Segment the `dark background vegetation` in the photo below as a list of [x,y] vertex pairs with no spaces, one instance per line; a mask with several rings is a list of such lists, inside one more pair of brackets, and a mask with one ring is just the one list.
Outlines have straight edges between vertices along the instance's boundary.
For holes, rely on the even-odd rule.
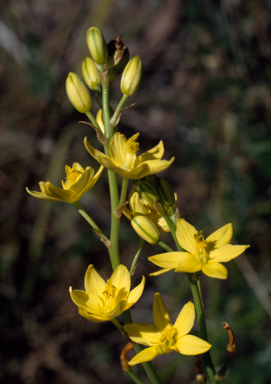
[[[207,235],[226,223],[233,222],[235,243],[252,245],[243,255],[228,264],[229,278],[224,282],[202,276],[202,285],[212,357],[218,369],[226,358],[227,335],[220,322],[227,321],[233,329],[237,340],[237,354],[225,379],[225,383],[268,384],[271,379],[271,301],[270,213],[271,209],[271,102],[270,81],[271,77],[270,2],[263,0],[136,0],[64,0],[1,0],[0,5],[0,114],[1,250],[1,309],[0,378],[2,383],[17,384],[73,384],[130,383],[129,378],[121,369],[118,357],[125,343],[111,323],[90,323],[80,317],[69,296],[68,287],[83,288],[83,278],[87,266],[92,263],[105,279],[111,274],[108,257],[104,247],[72,205],[61,203],[42,202],[26,194],[25,186],[37,191],[39,180],[49,180],[58,186],[64,177],[64,166],[75,161],[99,169],[82,145],[84,136],[95,144],[95,136],[91,128],[77,122],[88,119],[73,109],[65,94],[65,80],[70,70],[81,75],[81,62],[88,53],[85,38],[86,31],[91,25],[102,28],[107,42],[121,34],[132,55],[138,54],[144,63],[144,74],[140,90],[129,100],[138,104],[123,114],[119,129],[128,136],[140,131],[141,150],[147,150],[163,139],[165,146],[165,158],[176,157],[174,164],[163,174],[172,184],[178,195],[178,207],[182,216]],[[151,307],[154,293],[160,291],[174,322],[181,308],[191,297],[185,275],[171,273],[155,278],[147,277],[156,268],[147,261],[146,257],[162,251],[146,245],[132,285],[139,283],[142,273],[147,276],[146,291],[131,312],[135,321],[152,322]],[[153,361],[165,383],[195,383],[195,358],[173,353]],[[105,171],[100,181],[90,193],[82,199],[82,205],[108,234],[110,214]],[[121,231],[121,255],[123,264],[130,265],[138,239],[129,226],[123,225]],[[121,97],[118,78],[112,83],[111,104],[114,109]],[[93,100],[93,114],[97,112],[97,103]],[[144,372],[136,368],[144,381]]]

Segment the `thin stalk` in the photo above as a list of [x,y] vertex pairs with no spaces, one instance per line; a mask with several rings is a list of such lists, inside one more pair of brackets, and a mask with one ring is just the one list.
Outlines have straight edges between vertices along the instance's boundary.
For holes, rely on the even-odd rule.
[[116,318],[112,318],[114,319],[111,319],[111,321],[122,334],[125,335],[125,332],[122,326]]
[[145,242],[146,241],[141,238],[140,238],[136,252],[130,267],[130,275],[132,275],[139,259],[143,246]]
[[102,233],[102,232],[95,222],[91,219],[91,218],[82,208],[78,202],[77,202],[73,204],[78,211],[92,227],[93,228],[94,228],[100,232]]
[[161,241],[159,241],[158,244],[159,245],[163,248],[169,252],[173,252],[173,251],[168,245]]
[[92,115],[90,111],[88,111],[85,113],[93,125],[100,131],[101,131],[101,130],[96,120],[93,115]]
[[[114,271],[120,263],[119,246],[119,218],[115,217],[114,213],[119,205],[119,197],[118,192],[117,177],[115,172],[108,170],[108,176],[110,193],[111,207],[111,230],[110,237],[111,245],[108,249],[112,267]],[[105,130],[105,134],[108,140],[104,147],[105,154],[110,157],[109,148],[109,142],[113,134],[113,130],[110,123],[109,100],[109,88],[108,90],[109,82],[108,75],[101,73],[102,83],[102,99],[103,119]]]
[[126,197],[127,193],[129,179],[122,179],[122,188],[121,193],[120,200],[119,204],[120,206],[124,204],[125,202]]
[[137,384],[144,384],[132,370],[131,369],[128,371],[126,371],[127,373],[133,381]]
[[122,108],[128,97],[127,95],[123,95],[123,96],[118,105],[111,119],[112,126],[115,127],[117,123],[119,116],[119,114]]

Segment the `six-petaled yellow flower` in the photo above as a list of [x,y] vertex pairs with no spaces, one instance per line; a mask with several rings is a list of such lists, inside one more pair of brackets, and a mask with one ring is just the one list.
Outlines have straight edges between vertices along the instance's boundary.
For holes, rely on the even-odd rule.
[[142,282],[130,292],[131,280],[128,269],[123,265],[119,265],[115,270],[107,282],[98,274],[93,265],[90,265],[86,271],[84,283],[85,287],[85,291],[79,290],[73,290],[70,286],[70,294],[73,301],[79,308],[79,314],[91,321],[95,322],[99,322],[111,320],[120,315],[124,311],[130,308],[140,297],[143,291],[145,284],[145,277],[142,275]]
[[249,245],[233,245],[229,244],[233,233],[232,228],[232,224],[228,224],[220,228],[205,239],[202,234],[202,231],[198,231],[190,224],[183,219],[179,219],[177,223],[176,233],[177,239],[180,245],[186,252],[169,252],[149,257],[149,260],[156,265],[164,269],[151,274],[154,275],[158,275],[173,270],[176,272],[196,273],[201,271],[208,276],[213,278],[226,279],[228,271],[220,262],[227,262],[235,258],[245,251],[245,249],[249,247]]
[[149,361],[155,358],[160,354],[167,354],[173,351],[175,351],[185,355],[198,355],[206,352],[212,347],[209,343],[193,335],[188,335],[194,325],[195,317],[194,303],[189,302],[183,307],[176,320],[173,326],[162,298],[160,294],[156,293],[154,298],[153,307],[153,317],[154,325],[148,324],[135,323],[127,325],[124,325],[124,329],[127,333],[132,341],[148,346],[148,347],[136,355],[128,364],[132,366],[141,363]]
[[161,140],[158,145],[139,156],[136,155],[139,149],[139,144],[137,140],[139,133],[135,134],[128,141],[125,136],[118,132],[113,135],[110,141],[109,147],[110,157],[101,152],[90,145],[86,138],[84,141],[85,146],[89,153],[101,164],[108,169],[119,174],[124,179],[139,179],[149,175],[161,172],[168,168],[174,160],[174,156],[170,161],[162,160],[161,159],[164,153],[164,148],[163,143]]
[[26,189],[28,193],[37,198],[42,200],[51,201],[63,201],[72,204],[78,202],[82,195],[89,191],[93,187],[97,181],[104,167],[102,165],[94,176],[95,170],[90,167],[82,168],[80,164],[77,162],[71,167],[66,165],[65,169],[66,173],[66,181],[62,182],[63,189],[55,186],[49,182],[40,182],[39,185],[42,192],[30,191],[27,187]]

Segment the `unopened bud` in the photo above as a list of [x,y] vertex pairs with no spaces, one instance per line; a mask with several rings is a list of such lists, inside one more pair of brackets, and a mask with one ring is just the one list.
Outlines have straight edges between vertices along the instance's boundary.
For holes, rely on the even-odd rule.
[[151,244],[155,244],[159,242],[160,240],[160,233],[157,228],[155,224],[149,218],[145,216],[140,214],[135,213],[131,215],[132,219],[131,220],[131,224],[134,229],[141,238]]
[[159,201],[159,196],[156,189],[150,182],[144,181],[139,181],[137,185],[137,189],[140,194],[148,203],[152,205],[156,202]]
[[137,90],[139,86],[142,76],[142,62],[138,56],[137,54],[136,56],[131,59],[127,64],[123,72],[121,80],[121,91],[124,95],[128,96],[132,96]]
[[[103,114],[102,109],[99,109],[96,116],[96,120],[103,133],[105,133],[105,131],[103,119]],[[113,109],[110,107],[109,106],[110,117],[112,117],[113,113]]]
[[173,206],[175,203],[175,195],[173,190],[171,186],[168,182],[168,181],[162,178],[159,178],[158,180],[159,184],[158,191],[160,199],[161,204],[167,207]]
[[73,105],[79,112],[84,113],[90,110],[92,104],[90,92],[89,91],[85,85],[75,73],[70,72],[66,80],[66,91],[69,99]]
[[91,55],[93,60],[98,64],[104,64],[106,61],[108,56],[108,52],[106,43],[103,35],[101,30],[97,27],[93,27],[88,29],[87,34],[87,44]]
[[100,74],[92,59],[90,57],[86,57],[82,64],[82,73],[85,81],[89,88],[94,91],[98,91],[99,90],[99,86],[101,82]]

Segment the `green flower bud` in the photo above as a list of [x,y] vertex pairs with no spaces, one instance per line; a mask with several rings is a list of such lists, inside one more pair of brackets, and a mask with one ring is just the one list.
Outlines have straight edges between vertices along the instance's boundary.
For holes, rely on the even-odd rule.
[[153,205],[155,202],[159,201],[159,196],[156,189],[150,182],[146,181],[139,181],[137,184],[137,189],[143,199],[144,198],[149,204]]
[[106,43],[103,35],[101,30],[97,27],[93,27],[88,29],[87,34],[87,44],[91,55],[93,60],[98,64],[104,64],[106,61],[108,56],[108,52]]
[[141,80],[142,74],[142,62],[138,56],[137,54],[136,56],[131,59],[126,66],[123,72],[121,80],[121,91],[124,95],[128,96],[132,96],[137,90],[139,86]]
[[158,190],[161,204],[167,207],[172,206],[175,204],[175,195],[173,190],[170,184],[166,180],[162,178],[158,178],[159,185],[157,190]]
[[66,80],[66,91],[69,99],[73,105],[79,112],[84,113],[90,110],[92,104],[90,92],[89,91],[85,85],[75,73],[70,72]]
[[135,213],[134,213],[130,216],[132,217],[131,222],[131,224],[134,229],[140,237],[146,241],[151,244],[155,244],[159,242],[160,240],[160,233],[155,225],[152,220],[151,220],[147,217],[141,214]]
[[99,90],[99,86],[101,82],[100,74],[92,59],[90,57],[86,57],[82,64],[82,73],[85,81],[88,86],[91,90],[97,91]]

